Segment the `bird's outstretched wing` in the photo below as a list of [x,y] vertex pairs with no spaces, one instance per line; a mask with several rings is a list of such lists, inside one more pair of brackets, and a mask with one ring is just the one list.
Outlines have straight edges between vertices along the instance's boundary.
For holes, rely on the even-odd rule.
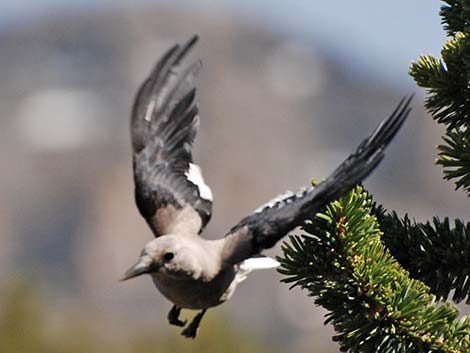
[[192,145],[199,125],[198,104],[195,95],[196,91],[194,81],[201,66],[200,60],[184,69],[179,64],[198,40],[195,36],[183,45],[174,45],[162,56],[149,76],[141,86],[136,97],[131,116],[131,131],[136,204],[141,214],[146,220],[156,236],[178,232],[182,234],[199,234],[211,217],[212,195],[210,188],[205,184],[199,167],[192,163]]
[[314,188],[306,189],[295,194],[290,192],[284,195],[279,196],[256,210],[254,213],[240,221],[236,226],[231,229],[224,240],[223,260],[228,264],[235,264],[258,253],[263,250],[271,247],[291,230],[297,226],[301,225],[306,218],[310,217],[327,204],[340,197],[365,178],[375,169],[384,156],[384,150],[400,128],[411,110],[409,106],[412,97],[403,98],[391,116],[382,122],[369,137],[364,140],[359,146],[329,177]]

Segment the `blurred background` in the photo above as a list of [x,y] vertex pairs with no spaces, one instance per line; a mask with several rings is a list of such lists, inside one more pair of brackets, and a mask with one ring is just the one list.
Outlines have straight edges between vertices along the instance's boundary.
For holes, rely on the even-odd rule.
[[[153,237],[134,207],[129,130],[129,113],[135,92],[159,56],[173,43],[183,41],[196,32],[202,37],[192,58],[203,58],[204,67],[199,80],[201,126],[194,153],[215,196],[213,219],[205,233],[208,238],[220,237],[241,218],[278,193],[308,184],[311,178],[322,179],[393,109],[403,95],[417,91],[411,116],[387,152],[386,160],[364,184],[384,206],[423,221],[435,215],[468,218],[468,201],[463,193],[453,191],[453,184],[442,181],[440,168],[433,165],[441,130],[422,109],[424,94],[407,74],[410,61],[425,53],[438,54],[445,37],[438,14],[440,1],[434,0],[424,3],[399,0],[385,4],[367,0],[360,3],[264,0],[187,1],[61,0],[5,0],[0,3],[0,201],[0,352],[5,353],[94,352],[139,353],[166,352],[338,352],[331,339],[333,328],[323,326],[323,310],[313,306],[313,300],[297,289],[290,292],[276,271],[259,271],[240,286],[231,301],[208,312],[195,342],[181,338],[179,329],[168,325],[165,318],[170,305],[156,290],[148,277],[120,284],[117,279],[136,259],[143,245]],[[268,254],[281,254],[278,247]]]

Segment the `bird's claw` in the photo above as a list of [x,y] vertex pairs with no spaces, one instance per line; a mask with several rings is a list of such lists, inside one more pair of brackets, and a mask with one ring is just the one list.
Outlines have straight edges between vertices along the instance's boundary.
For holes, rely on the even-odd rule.
[[181,313],[181,308],[175,305],[174,305],[169,312],[167,317],[168,317],[169,324],[181,327],[183,327],[186,325],[187,321],[187,320],[182,321],[182,320],[179,319],[180,311]]
[[169,323],[172,325],[178,326],[180,327],[184,327],[186,325],[187,321],[188,320],[185,320],[183,321],[177,318],[173,319],[169,319]]
[[181,333],[181,335],[185,336],[185,337],[194,339],[196,336],[198,328],[199,325],[193,325],[194,320],[193,322],[184,329]]
[[181,334],[186,337],[194,339],[196,336],[199,325],[207,309],[203,309],[200,313],[198,313],[187,327],[183,330]]

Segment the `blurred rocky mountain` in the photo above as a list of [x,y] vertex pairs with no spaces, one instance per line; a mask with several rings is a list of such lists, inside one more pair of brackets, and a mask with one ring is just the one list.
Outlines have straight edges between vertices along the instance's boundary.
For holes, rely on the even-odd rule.
[[[315,43],[257,25],[222,10],[192,13],[182,8],[156,7],[108,9],[100,13],[52,14],[35,22],[0,32],[1,63],[0,68],[0,162],[3,166],[0,187],[0,278],[5,284],[21,276],[32,281],[47,294],[52,313],[64,310],[85,312],[109,332],[123,332],[130,323],[179,334],[166,326],[167,302],[155,291],[150,280],[142,279],[123,284],[116,282],[120,275],[135,259],[151,235],[134,205],[129,134],[129,112],[135,92],[157,59],[172,43],[185,40],[195,32],[202,36],[193,58],[203,58],[204,68],[200,76],[201,128],[196,142],[195,157],[215,195],[214,217],[206,232],[208,238],[220,237],[243,216],[276,194],[308,184],[311,178],[322,179],[391,111],[406,92],[396,92],[381,81],[371,82],[324,54],[327,43]],[[461,216],[465,213],[465,197],[441,180],[440,170],[432,165],[434,154],[433,146],[439,142],[439,131],[420,108],[422,98],[416,97],[414,111],[381,167],[365,184],[385,206],[425,219],[434,214]],[[331,329],[323,327],[322,311],[312,309],[311,300],[279,283],[280,277],[276,272],[256,274],[240,287],[230,304],[212,311],[209,315],[223,315],[279,346],[279,351],[301,351],[314,341],[319,351],[335,350],[328,338]]]

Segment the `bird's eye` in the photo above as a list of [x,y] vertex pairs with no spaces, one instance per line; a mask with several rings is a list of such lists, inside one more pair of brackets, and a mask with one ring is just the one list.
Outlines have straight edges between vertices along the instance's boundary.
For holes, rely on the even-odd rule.
[[174,257],[174,253],[170,252],[168,252],[164,254],[164,261],[166,262],[171,261]]

